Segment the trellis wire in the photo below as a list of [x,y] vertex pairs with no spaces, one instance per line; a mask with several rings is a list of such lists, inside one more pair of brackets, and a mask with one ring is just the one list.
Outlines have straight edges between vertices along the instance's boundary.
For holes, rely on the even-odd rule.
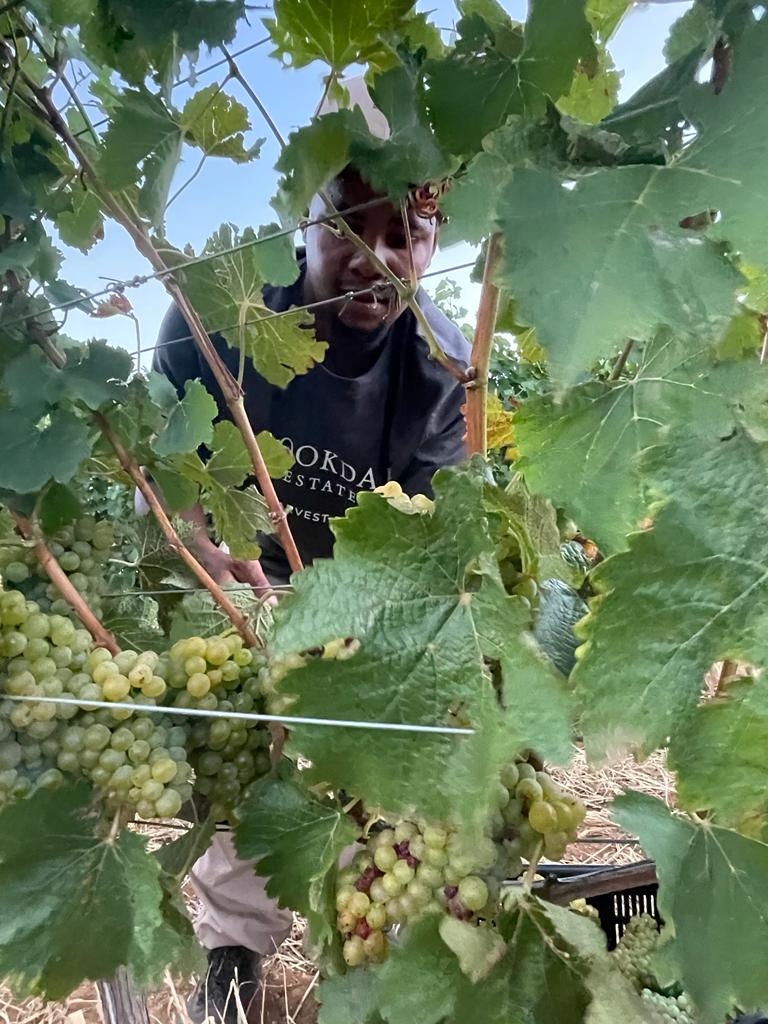
[[25,703],[46,703],[103,709],[140,711],[152,714],[159,713],[183,716],[232,719],[246,721],[279,723],[287,726],[296,725],[322,726],[363,729],[381,731],[457,735],[475,735],[475,729],[444,726],[432,726],[407,723],[389,723],[317,718],[298,716],[284,716],[244,712],[213,710],[123,702],[115,702],[59,697],[3,694],[1,699]]
[[[47,312],[61,311],[79,307],[83,303],[102,296],[121,292],[128,288],[138,288],[150,282],[183,270],[191,266],[203,264],[214,259],[234,254],[257,245],[295,234],[300,228],[329,223],[339,217],[370,209],[389,201],[388,196],[380,196],[360,204],[310,220],[302,220],[299,224],[263,236],[257,237],[223,250],[194,257],[173,266],[147,274],[139,274],[127,279],[116,280],[104,288],[93,292],[83,294],[74,299],[47,307]],[[25,322],[29,317],[24,315],[3,324],[6,329]]]
[[[227,332],[235,329],[275,319],[299,312],[303,312],[344,300],[348,301],[355,296],[368,293],[374,290],[374,286],[359,290],[346,292],[341,295],[299,306],[294,306],[282,311],[273,311],[264,316],[238,322],[210,331],[210,335],[219,334],[223,335]],[[195,340],[192,335],[188,334],[149,346],[137,349],[134,355],[139,356],[174,344]],[[474,260],[440,270],[430,271],[422,275],[422,279],[450,273],[469,268],[475,265]]]
[[[199,78],[213,70],[228,64],[228,58],[223,58],[201,69],[193,71],[186,78],[180,78],[173,82],[173,89],[194,79]],[[231,54],[233,60],[268,42],[272,36],[266,36],[254,42]],[[96,129],[108,123],[110,118],[106,116],[94,122],[89,126],[73,133],[74,138],[78,138],[83,135],[89,134],[92,129]]]
[[[196,823],[183,824],[173,821],[162,821],[154,819],[142,819],[129,823],[129,825],[139,825],[142,829],[147,828],[161,830],[170,830],[184,832],[189,832],[194,828]],[[570,845],[583,845],[587,844],[602,845],[639,845],[639,839],[604,836],[606,837],[592,837],[578,838],[572,841]],[[229,825],[222,823],[216,823],[215,830],[225,832],[232,831]]]

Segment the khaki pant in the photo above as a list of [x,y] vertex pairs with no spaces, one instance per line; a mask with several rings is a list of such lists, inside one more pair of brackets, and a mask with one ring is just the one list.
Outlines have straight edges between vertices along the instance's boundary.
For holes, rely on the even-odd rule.
[[[277,902],[266,894],[266,880],[256,874],[253,861],[245,861],[238,858],[229,831],[218,831],[208,849],[192,868],[189,878],[200,901],[200,908],[194,924],[195,931],[202,945],[208,949],[235,945],[244,947],[256,953],[269,955],[289,936],[292,923],[292,911],[280,909]],[[270,576],[270,583],[278,586],[287,584],[287,579]]]
[[253,862],[238,859],[230,832],[218,831],[208,849],[192,868],[190,878],[201,905],[194,926],[201,944],[208,949],[234,945],[241,946],[260,954],[270,955],[290,933],[293,913],[279,908],[276,902],[265,891],[266,880],[255,873]]

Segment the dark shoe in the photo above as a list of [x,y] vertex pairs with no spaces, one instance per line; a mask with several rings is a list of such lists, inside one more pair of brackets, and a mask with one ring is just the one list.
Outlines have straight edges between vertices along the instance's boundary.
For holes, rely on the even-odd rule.
[[244,1024],[248,1008],[259,990],[261,982],[261,956],[241,946],[227,946],[208,950],[208,970],[188,1000],[187,1009],[193,1024],[199,1024],[211,1020],[217,1024]]

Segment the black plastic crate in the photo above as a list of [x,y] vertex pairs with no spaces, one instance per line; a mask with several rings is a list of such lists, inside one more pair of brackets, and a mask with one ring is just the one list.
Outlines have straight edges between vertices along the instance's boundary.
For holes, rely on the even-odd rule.
[[[539,864],[538,872],[549,881],[557,882],[562,888],[563,896],[568,896],[568,887],[574,885],[574,898],[582,898],[597,911],[601,926],[606,935],[609,949],[614,949],[632,918],[644,914],[652,915],[660,928],[662,923],[657,904],[658,883],[646,879],[653,873],[651,861],[632,866]],[[583,895],[579,893],[583,882],[592,883],[599,892]]]
[[[573,898],[584,898],[587,903],[596,909],[610,949],[614,949],[633,917],[644,914],[653,915],[660,929],[663,922],[658,910],[657,898],[658,884],[650,880],[655,874],[652,861],[627,866],[541,864],[537,872],[545,878],[545,886],[556,882],[556,890],[547,894],[556,896],[559,903],[570,903],[568,888],[573,887]],[[729,1024],[768,1024],[768,1013],[759,1012],[729,1018]],[[578,892],[585,887],[583,883],[599,891],[588,893]]]

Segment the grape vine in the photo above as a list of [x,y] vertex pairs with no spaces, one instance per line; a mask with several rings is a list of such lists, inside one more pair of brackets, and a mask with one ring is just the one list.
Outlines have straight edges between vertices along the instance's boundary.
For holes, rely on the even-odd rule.
[[[0,888],[0,975],[20,993],[56,999],[125,967],[143,988],[194,961],[192,934],[179,891],[184,872],[224,822],[277,901],[305,916],[318,969],[322,1024],[551,1020],[715,1024],[768,1006],[768,822],[766,643],[768,215],[763,189],[768,146],[768,17],[754,0],[695,0],[665,41],[666,66],[634,95],[620,100],[610,41],[634,5],[627,0],[531,0],[523,23],[498,3],[457,0],[456,30],[447,34],[408,0],[277,0],[265,24],[278,62],[324,68],[322,99],[309,122],[285,136],[237,62],[249,10],[241,0],[178,0],[174,5],[41,1],[0,5]],[[274,484],[292,470],[293,452],[249,421],[239,381],[212,338],[217,332],[272,385],[283,388],[324,360],[311,302],[276,313],[265,304],[264,287],[292,285],[300,275],[292,235],[316,194],[326,200],[322,221],[371,259],[419,325],[427,352],[466,387],[467,462],[436,473],[429,497],[386,481],[333,522],[334,555],[305,568]],[[555,782],[548,766],[567,766],[578,742],[594,764],[665,748],[677,777],[677,807],[630,791],[615,798],[612,815],[655,863],[660,921],[639,915],[610,954],[584,878],[585,904],[539,876],[577,840],[586,809]],[[440,352],[411,273],[400,281],[333,206],[324,188],[351,161],[384,202],[441,211],[443,240],[481,246],[474,276],[482,286],[469,372]],[[280,143],[274,204],[283,225],[215,228],[199,252],[169,236],[168,207],[197,176],[178,181],[182,153],[246,164],[261,158],[261,120]],[[188,322],[191,342],[224,398],[221,409],[200,379],[176,389],[114,346],[65,334],[68,312],[133,315],[128,293],[158,279]],[[275,533],[295,574],[279,598],[217,583],[197,559],[185,511],[196,505],[236,560],[259,558],[258,537]],[[95,253],[110,221],[128,236],[148,271],[91,293],[63,279],[61,246]],[[361,65],[390,134],[385,143],[349,105],[344,73]],[[151,853],[134,820],[191,819],[181,852]],[[196,88],[200,52],[208,49],[224,80]],[[703,681],[719,662],[728,664],[713,695]],[[134,489],[143,494],[149,517],[134,511]]]

